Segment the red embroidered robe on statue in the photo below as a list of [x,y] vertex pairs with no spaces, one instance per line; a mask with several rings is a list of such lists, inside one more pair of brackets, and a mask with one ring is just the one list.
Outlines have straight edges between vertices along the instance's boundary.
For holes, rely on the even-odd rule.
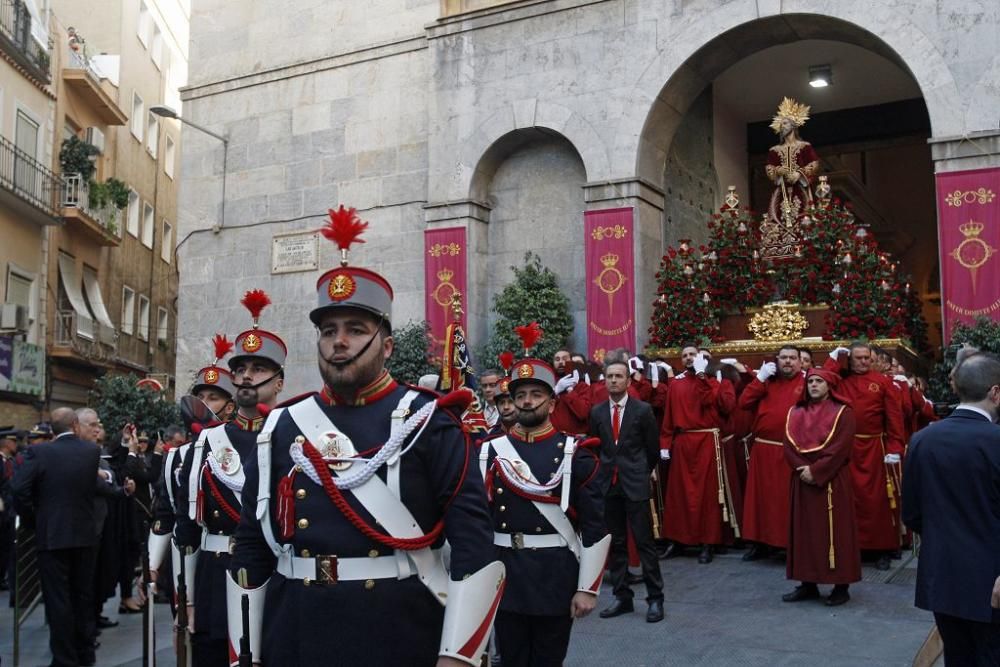
[[716,445],[724,419],[735,407],[735,389],[728,380],[718,381],[713,377],[696,377],[690,370],[670,381],[660,439],[661,449],[669,451],[671,456],[669,478],[665,495],[663,535],[682,544],[721,544],[724,538],[723,525],[724,490],[720,479]]
[[[885,464],[885,454],[894,453],[903,456],[905,437],[900,402],[890,379],[877,372],[871,371],[863,374],[852,373],[841,379],[838,390],[851,404],[857,422],[850,467],[854,486],[855,506],[859,545],[862,550],[891,551],[900,548],[900,464]],[[825,363],[824,368],[836,372],[840,369],[836,360],[831,358]]]
[[739,407],[755,411],[756,416],[752,430],[753,438],[744,503],[742,532],[745,539],[780,548],[787,548],[789,532],[789,496],[787,491],[791,478],[791,471],[786,463],[782,444],[785,437],[785,426],[789,410],[803,397],[804,379],[801,373],[789,379],[776,375],[764,383],[755,378],[740,395]]
[[[856,531],[851,477],[849,465],[855,427],[855,419],[851,408],[832,399],[795,407],[788,413],[788,426],[783,451],[788,467],[794,473],[791,479],[790,532],[786,570],[788,579],[821,584],[849,584],[861,580],[861,563]],[[814,479],[813,485],[803,482],[796,470],[807,465]]]

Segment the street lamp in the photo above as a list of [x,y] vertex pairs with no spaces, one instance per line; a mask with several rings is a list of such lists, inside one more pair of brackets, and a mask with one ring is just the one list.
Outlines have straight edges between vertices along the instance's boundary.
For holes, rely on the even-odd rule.
[[228,152],[228,139],[224,136],[216,133],[200,125],[185,119],[178,115],[177,111],[170,107],[165,105],[154,105],[149,108],[149,112],[159,117],[174,119],[185,125],[192,127],[222,142],[223,148],[222,196],[221,213],[221,218],[218,228],[224,227],[225,217],[226,195],[226,183]]

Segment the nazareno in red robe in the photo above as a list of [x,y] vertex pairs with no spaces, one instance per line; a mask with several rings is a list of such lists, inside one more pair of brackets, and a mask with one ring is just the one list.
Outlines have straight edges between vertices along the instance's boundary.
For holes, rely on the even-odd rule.
[[[849,584],[861,580],[861,562],[856,527],[852,479],[849,465],[854,436],[855,420],[852,408],[838,401],[829,398],[818,403],[801,403],[789,410],[784,445],[785,459],[793,471],[790,489],[790,528],[786,572],[789,579],[820,584]],[[797,471],[801,466],[809,466],[815,483],[810,485],[802,481]]]

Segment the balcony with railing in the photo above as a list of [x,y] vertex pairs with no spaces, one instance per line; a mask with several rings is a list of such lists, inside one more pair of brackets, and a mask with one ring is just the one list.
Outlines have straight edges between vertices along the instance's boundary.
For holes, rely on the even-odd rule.
[[116,99],[117,92],[113,85],[107,82],[109,78],[86,53],[84,48],[80,46],[80,50],[70,50],[67,62],[61,73],[63,81],[81,97],[97,114],[101,121],[109,125],[121,126],[127,124],[128,118],[124,111],[120,108]]
[[40,224],[57,224],[60,213],[58,199],[62,186],[62,179],[37,160],[18,148],[4,137],[0,136],[0,205],[6,205],[14,209],[24,217]]
[[77,357],[93,363],[107,364],[114,363],[117,356],[118,344],[118,337],[115,330],[91,319],[82,317],[73,310],[57,310],[55,318],[55,327],[50,354],[57,357]]
[[40,44],[32,35],[32,16],[26,4],[21,0],[0,0],[0,48],[32,78],[44,86],[50,83],[50,56],[47,45]]
[[101,245],[112,247],[120,245],[121,221],[121,210],[108,201],[99,206],[94,205],[90,184],[80,173],[72,173],[64,176],[64,182],[62,192],[62,217],[69,223],[76,223],[79,229]]

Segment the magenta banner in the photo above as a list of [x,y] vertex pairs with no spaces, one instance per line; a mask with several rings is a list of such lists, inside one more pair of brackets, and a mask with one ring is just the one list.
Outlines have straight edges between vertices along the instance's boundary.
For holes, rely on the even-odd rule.
[[608,350],[621,347],[634,351],[636,343],[634,288],[633,207],[593,211],[584,213],[585,227],[586,298],[587,304],[588,354],[591,359],[601,361]]

